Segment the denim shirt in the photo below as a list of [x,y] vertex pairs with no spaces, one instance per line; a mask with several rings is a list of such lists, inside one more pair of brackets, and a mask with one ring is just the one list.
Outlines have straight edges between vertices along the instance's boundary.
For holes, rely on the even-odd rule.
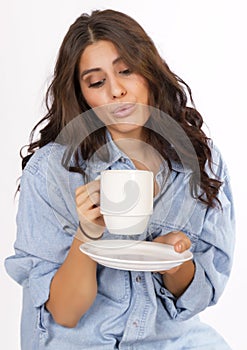
[[[189,190],[190,172],[176,163],[172,163],[172,170],[168,172],[165,163],[155,177],[161,191],[154,199],[154,210],[146,232],[133,238],[140,240],[152,240],[156,237],[175,230],[181,230],[189,237],[192,243],[191,249],[195,265],[195,274],[193,280],[184,293],[178,299],[166,289],[159,273],[127,271],[109,268],[98,264],[97,269],[98,293],[92,306],[81,318],[76,327],[67,328],[55,323],[51,315],[44,306],[49,297],[49,289],[52,278],[65,259],[77,229],[78,221],[74,197],[75,189],[84,184],[82,175],[67,170],[60,164],[66,147],[55,143],[51,143],[38,150],[29,161],[22,175],[17,218],[17,237],[14,247],[16,253],[5,260],[5,266],[9,275],[23,287],[23,299],[21,325],[22,350],[50,349],[55,350],[90,350],[137,349],[146,350],[159,349],[164,350],[197,349],[230,349],[221,336],[208,326],[200,322],[198,314],[207,307],[216,304],[223,291],[231,270],[234,247],[234,214],[228,172],[219,152],[212,143],[213,171],[222,182],[218,197],[222,207],[209,208],[200,201],[193,198]],[[86,171],[90,181],[94,179],[105,169],[131,169],[135,168],[131,160],[110,141],[109,148],[109,160],[106,162],[96,157],[87,163]],[[109,234],[105,229],[103,239],[114,239],[114,235]]]

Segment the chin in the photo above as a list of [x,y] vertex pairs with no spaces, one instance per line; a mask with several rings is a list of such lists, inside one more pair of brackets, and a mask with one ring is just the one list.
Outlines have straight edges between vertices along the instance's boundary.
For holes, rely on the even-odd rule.
[[108,128],[113,138],[117,136],[119,138],[124,137],[128,137],[139,138],[139,136],[141,133],[143,126],[144,125],[140,125],[125,123],[117,123],[119,124],[112,125],[109,127]]

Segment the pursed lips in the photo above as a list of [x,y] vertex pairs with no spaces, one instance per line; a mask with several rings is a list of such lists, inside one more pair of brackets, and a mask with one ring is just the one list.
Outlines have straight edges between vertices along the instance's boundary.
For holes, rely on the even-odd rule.
[[115,108],[111,112],[113,116],[117,118],[121,118],[129,116],[135,110],[136,106],[136,104],[130,103],[122,103]]

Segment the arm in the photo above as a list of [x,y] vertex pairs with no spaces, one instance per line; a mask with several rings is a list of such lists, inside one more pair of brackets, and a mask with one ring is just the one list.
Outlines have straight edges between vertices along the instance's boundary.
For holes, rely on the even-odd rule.
[[[93,303],[97,293],[97,287],[96,272],[97,264],[91,258],[79,251],[79,246],[88,239],[83,234],[78,228],[76,236],[73,241],[68,254],[64,262],[56,273],[51,283],[49,299],[46,303],[46,308],[52,315],[55,321],[63,326],[74,327],[82,316],[90,307]],[[99,233],[101,234],[104,229],[102,218],[97,204],[99,197],[98,193],[99,189],[99,181],[93,181],[92,183],[79,187],[76,192],[76,199],[77,211],[80,219],[81,225],[86,232],[91,236],[97,237]]]
[[[235,237],[235,227],[234,212],[230,187],[227,176],[221,176],[223,183],[219,193],[219,197],[222,207],[220,208],[208,208],[205,213],[203,221],[200,227],[196,226],[197,220],[194,221],[192,216],[190,226],[191,224],[192,234],[187,230],[186,235],[191,238],[194,267],[194,274],[190,282],[189,269],[184,264],[179,267],[186,270],[183,277],[183,270],[180,270],[181,274],[180,277],[185,278],[184,282],[181,285],[176,272],[172,277],[171,273],[176,271],[171,270],[164,274],[154,274],[153,277],[155,288],[157,295],[169,312],[171,317],[180,321],[188,319],[197,314],[209,306],[216,304],[220,297],[225,287],[229,277],[231,269],[233,257]],[[164,238],[171,234],[171,232],[165,234]],[[157,239],[163,239],[162,236]],[[163,241],[163,243],[171,243]]]
[[[92,236],[94,232],[88,223],[101,222],[99,210],[90,200],[87,186],[80,186],[82,179],[76,176],[70,184],[68,180],[68,171],[61,165],[64,148],[56,144],[51,144],[39,150],[30,160],[22,173],[17,216],[17,233],[15,245],[15,254],[4,261],[9,275],[26,289],[27,301],[23,308],[32,307],[33,317],[37,317],[36,327],[39,327],[38,321],[41,317],[40,312],[45,305],[56,321],[61,324],[70,327],[75,326],[80,318],[92,304],[95,298],[97,290],[96,277],[96,264],[81,252],[79,250],[79,245],[85,240],[83,235],[79,236],[78,227],[78,214],[82,228]],[[99,183],[93,182],[92,198],[98,198]],[[71,190],[80,187],[76,191],[76,202],[71,194]],[[99,229],[104,232],[104,226],[95,225]]]
[[46,303],[46,307],[53,317],[56,322],[64,326],[70,327],[74,327],[83,314],[88,310],[94,301],[97,293],[96,270],[97,264],[91,259],[81,252],[80,252],[79,247],[82,243],[79,239],[75,238],[74,239],[68,254],[64,262],[56,273],[51,283],[49,299]]

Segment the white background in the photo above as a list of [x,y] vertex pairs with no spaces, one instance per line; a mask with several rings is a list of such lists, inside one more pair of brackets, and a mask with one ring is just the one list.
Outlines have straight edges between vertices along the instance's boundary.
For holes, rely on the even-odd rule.
[[153,39],[162,55],[175,73],[183,78],[191,86],[196,106],[203,116],[207,125],[207,131],[220,149],[227,163],[231,175],[237,218],[237,243],[235,253],[235,261],[231,277],[226,289],[219,303],[202,313],[202,318],[223,334],[234,350],[246,350],[245,318],[247,313],[246,290],[246,232],[244,224],[244,214],[246,195],[246,177],[244,173],[246,144],[246,63],[246,38],[247,28],[244,1],[210,0],[206,1],[190,0],[184,1],[172,0],[137,2],[130,0],[109,1],[77,0],[36,0],[0,0],[0,47],[1,151],[1,229],[1,238],[0,251],[1,255],[0,316],[1,328],[0,349],[19,350],[19,331],[21,300],[21,287],[8,277],[3,268],[3,259],[13,253],[13,244],[15,237],[15,216],[17,204],[14,199],[17,179],[21,173],[19,149],[28,142],[29,133],[34,125],[44,114],[44,93],[50,81],[58,49],[69,26],[81,13],[97,9],[111,8],[125,12],[135,18],[144,28]]

